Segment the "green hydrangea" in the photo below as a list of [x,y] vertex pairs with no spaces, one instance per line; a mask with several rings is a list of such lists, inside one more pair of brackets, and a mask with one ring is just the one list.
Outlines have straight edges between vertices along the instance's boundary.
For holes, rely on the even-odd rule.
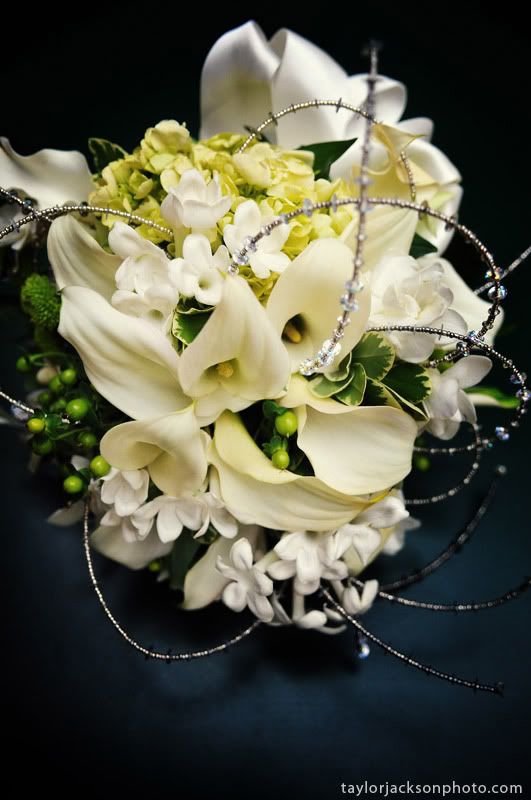
[[48,331],[53,331],[57,329],[59,322],[61,303],[61,298],[55,286],[46,276],[34,273],[27,278],[22,287],[20,297],[23,310],[31,319],[36,326]]

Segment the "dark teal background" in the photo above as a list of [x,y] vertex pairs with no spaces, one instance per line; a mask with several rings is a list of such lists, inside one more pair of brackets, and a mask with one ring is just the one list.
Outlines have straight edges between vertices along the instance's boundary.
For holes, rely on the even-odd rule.
[[[27,451],[12,431],[2,431],[0,478],[3,506],[1,575],[3,635],[4,775],[20,792],[31,777],[39,787],[76,794],[89,786],[106,796],[114,787],[122,797],[133,791],[178,798],[337,798],[341,782],[383,781],[524,783],[524,796],[529,796],[529,732],[530,684],[529,597],[499,609],[460,617],[376,605],[366,622],[378,635],[435,666],[467,677],[506,681],[506,699],[455,688],[427,677],[375,652],[361,665],[354,660],[350,635],[334,638],[288,630],[263,630],[229,653],[197,663],[167,666],[145,661],[125,646],[105,619],[88,584],[79,530],[52,529],[44,520],[63,500],[52,478],[33,479],[26,470]],[[319,44],[353,73],[364,69],[359,48],[370,35],[384,40],[381,71],[408,84],[408,116],[425,115],[435,119],[435,141],[462,170],[465,193],[460,217],[488,243],[504,266],[530,243],[529,189],[531,185],[528,32],[515,4],[505,3],[496,14],[478,4],[371,4],[369,11],[334,3],[316,12],[297,10],[256,15],[269,35],[285,24]],[[132,148],[148,125],[170,116],[197,126],[199,70],[210,46],[223,31],[247,19],[222,7],[215,13],[197,4],[195,13],[154,3],[136,11],[98,5],[66,14],[53,11],[38,19],[24,6],[4,14],[1,133],[9,136],[16,149],[26,154],[44,146],[84,149],[88,135],[103,136]],[[438,574],[409,592],[411,597],[444,601],[483,599],[501,593],[530,572],[528,428],[507,445],[500,445],[467,493],[422,515],[425,525],[397,560],[382,565],[379,574],[392,576],[421,565],[439,550],[466,519],[488,484],[492,466],[502,460],[510,468],[493,508],[468,548]],[[169,606],[166,591],[150,579],[98,559],[97,567],[112,607],[143,642],[186,649],[223,638],[241,622],[221,608],[183,616]],[[527,266],[507,283],[509,325],[498,346],[531,373]],[[13,366],[19,332],[13,310],[2,309],[1,385],[14,391],[20,385]],[[455,252],[465,271],[479,282],[482,270],[459,249]],[[444,464],[437,480],[448,485],[455,479],[459,464]]]

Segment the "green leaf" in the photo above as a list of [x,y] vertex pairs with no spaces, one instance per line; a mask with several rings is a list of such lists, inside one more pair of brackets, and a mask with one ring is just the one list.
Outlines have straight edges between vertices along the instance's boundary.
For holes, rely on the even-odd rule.
[[416,259],[426,255],[437,251],[437,247],[415,232],[409,252],[409,255]]
[[127,152],[121,147],[105,139],[92,137],[88,141],[88,146],[92,157],[95,171],[100,174],[104,168],[110,163],[116,160],[121,159],[127,156]]
[[314,163],[313,167],[316,178],[329,178],[330,169],[333,163],[350,147],[356,142],[356,138],[346,140],[342,140],[320,143],[305,145],[299,148],[299,150],[310,151],[314,153]]
[[386,389],[386,387],[377,381],[368,379],[364,399],[364,404],[370,406],[377,406],[386,405],[400,409],[401,407],[399,403],[391,392]]
[[351,369],[350,380],[347,387],[335,395],[336,399],[350,406],[357,406],[362,402],[364,395],[367,382],[367,377],[363,366],[359,363],[354,363]]
[[178,590],[183,590],[185,577],[195,558],[201,546],[200,542],[193,538],[192,534],[188,529],[184,529],[179,537],[176,541],[166,561],[166,565],[169,572],[169,584],[171,589]]
[[431,391],[431,384],[428,372],[417,364],[403,362],[396,363],[385,377],[383,381],[386,387],[396,394],[410,403],[416,404],[427,398]]
[[481,386],[477,387],[472,387],[465,389],[466,393],[472,395],[478,395],[478,399],[483,396],[494,402],[487,402],[486,405],[494,405],[503,408],[511,409],[516,408],[519,404],[519,399],[512,395],[508,395],[496,387]]
[[262,411],[265,418],[270,420],[274,420],[277,416],[281,416],[289,410],[288,408],[278,405],[275,401],[271,400],[265,400],[262,404]]
[[358,363],[363,366],[367,377],[371,379],[378,380],[382,379],[387,373],[392,366],[395,356],[395,352],[392,346],[382,333],[376,332],[369,332],[363,336],[352,352],[352,363]]
[[172,326],[172,333],[175,338],[187,345],[194,340],[208,320],[213,309],[208,309],[203,311],[196,311],[195,313],[187,312],[176,312]]

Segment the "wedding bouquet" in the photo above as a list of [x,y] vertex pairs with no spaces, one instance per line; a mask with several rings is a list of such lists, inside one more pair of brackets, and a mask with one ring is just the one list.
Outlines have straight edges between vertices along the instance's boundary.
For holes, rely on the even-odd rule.
[[[405,533],[420,524],[410,516],[401,486],[415,459],[420,467],[427,462],[425,437],[451,440],[464,422],[475,432],[473,473],[482,449],[510,434],[500,426],[492,437],[478,439],[474,398],[494,391],[477,387],[493,365],[488,351],[501,321],[499,305],[505,296],[499,273],[487,257],[490,303],[469,287],[443,255],[453,233],[462,191],[458,169],[431,143],[432,123],[424,118],[401,121],[407,96],[403,84],[374,74],[350,76],[324,52],[294,33],[282,30],[269,42],[253,22],[225,34],[213,47],[204,65],[201,89],[202,125],[196,140],[182,121],[164,120],[148,129],[132,153],[104,139],[90,139],[91,166],[80,153],[45,150],[24,158],[2,138],[0,177],[5,203],[0,209],[4,267],[19,284],[21,305],[32,324],[32,340],[16,363],[28,379],[28,400],[14,411],[25,422],[34,460],[55,463],[69,501],[50,521],[71,525],[89,508],[95,524],[91,547],[131,569],[148,568],[181,592],[183,609],[198,609],[219,600],[238,613],[248,607],[260,621],[334,632],[345,619],[367,612],[378,593],[378,583],[356,579],[380,553],[394,554],[403,546]],[[524,414],[527,391],[515,368],[519,397],[504,402]]]

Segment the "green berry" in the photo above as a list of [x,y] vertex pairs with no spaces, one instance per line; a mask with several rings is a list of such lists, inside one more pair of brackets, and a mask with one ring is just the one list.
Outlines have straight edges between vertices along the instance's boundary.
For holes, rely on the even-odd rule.
[[24,356],[20,356],[16,362],[16,368],[19,372],[24,373],[29,372],[31,368],[31,364],[29,360]]
[[67,414],[72,420],[77,421],[83,419],[89,412],[91,407],[89,401],[84,397],[80,397],[70,401],[66,407]]
[[82,447],[86,449],[90,449],[98,445],[98,440],[94,433],[88,431],[83,433],[79,437],[79,443]]
[[151,572],[156,573],[160,572],[161,568],[161,564],[160,561],[155,560],[151,562],[150,562],[148,566],[148,570]]
[[283,436],[290,436],[296,432],[298,426],[297,417],[293,411],[287,411],[275,418],[275,427],[278,433]]
[[39,403],[43,406],[47,406],[51,403],[53,398],[52,397],[51,393],[48,391],[43,391],[38,395],[38,399]]
[[275,467],[282,470],[287,469],[290,463],[290,458],[288,453],[284,449],[279,449],[274,452],[272,458],[272,462]]
[[415,465],[416,469],[422,472],[425,472],[429,470],[431,465],[430,459],[426,456],[422,455],[418,455],[415,459]]
[[42,433],[45,429],[46,425],[44,419],[37,417],[33,417],[28,420],[26,424],[28,429],[30,433],[34,434],[38,434]]
[[37,438],[32,441],[32,448],[35,453],[42,456],[47,455],[51,453],[53,449],[53,443],[50,439],[42,437],[37,439]]
[[61,394],[64,390],[64,385],[60,379],[59,375],[55,375],[49,382],[48,385],[49,389],[55,394]]
[[108,474],[111,468],[108,462],[100,455],[93,457],[90,463],[90,469],[93,475],[97,478],[101,478]]
[[51,404],[50,409],[52,412],[59,413],[63,412],[65,410],[67,403],[64,398],[60,397]]
[[72,368],[67,368],[59,373],[59,378],[62,383],[67,386],[70,386],[76,383],[78,376],[76,370]]
[[63,486],[66,493],[71,494],[76,494],[80,493],[83,489],[85,485],[81,477],[77,475],[71,475],[64,479]]

